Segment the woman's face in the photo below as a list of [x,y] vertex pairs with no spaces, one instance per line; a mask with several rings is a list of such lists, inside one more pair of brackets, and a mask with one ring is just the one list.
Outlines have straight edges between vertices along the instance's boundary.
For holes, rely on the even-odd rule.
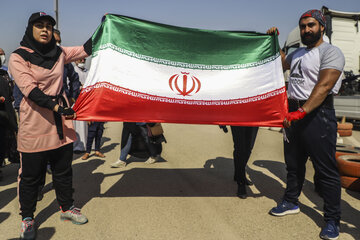
[[33,26],[33,36],[35,40],[42,44],[46,44],[50,42],[52,37],[53,27],[48,19],[40,19],[40,20],[34,23]]

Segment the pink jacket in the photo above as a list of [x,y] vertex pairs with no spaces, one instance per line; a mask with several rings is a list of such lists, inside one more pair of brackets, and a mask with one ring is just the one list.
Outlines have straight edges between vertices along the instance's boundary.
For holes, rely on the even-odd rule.
[[[88,56],[84,50],[82,45],[77,47],[62,47],[62,52],[58,60],[55,64],[52,69],[46,69],[26,61],[19,55],[15,53],[11,54],[9,61],[9,70],[19,88],[24,96],[20,104],[20,120],[18,136],[18,152],[36,152],[45,151],[58,148],[64,145],[71,143],[76,140],[76,135],[73,127],[72,120],[66,120],[63,116],[63,128],[64,138],[60,141],[57,131],[54,118],[53,111],[39,106],[28,98],[29,93],[36,87],[48,95],[54,96],[59,94],[63,86],[63,80],[64,64],[69,63]],[[30,52],[33,52],[30,48],[20,47]],[[63,93],[64,98],[67,100],[65,93]]]

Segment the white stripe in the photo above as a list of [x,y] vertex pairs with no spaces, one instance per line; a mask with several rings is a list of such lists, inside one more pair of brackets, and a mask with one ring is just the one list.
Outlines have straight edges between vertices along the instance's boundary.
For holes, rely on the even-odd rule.
[[[195,100],[219,100],[245,98],[260,95],[284,87],[284,81],[280,56],[275,60],[260,66],[245,69],[229,70],[198,70],[186,69],[158,64],[130,57],[119,53],[111,49],[107,49],[98,52],[97,56],[92,59],[91,67],[84,87],[90,86],[100,82],[106,82],[132,90],[152,95],[173,98]],[[183,80],[181,72],[188,72],[190,76],[194,76],[201,81],[201,88],[198,93],[193,92],[191,96],[181,96],[177,91],[172,91],[169,85],[169,80],[172,75],[179,74],[178,87],[183,90]],[[188,86],[187,90],[189,90],[192,84],[192,80],[188,76]],[[175,90],[175,85],[171,86]]]

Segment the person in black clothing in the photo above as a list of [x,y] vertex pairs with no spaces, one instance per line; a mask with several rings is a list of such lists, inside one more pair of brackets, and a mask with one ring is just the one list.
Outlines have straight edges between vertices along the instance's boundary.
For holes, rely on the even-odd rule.
[[247,197],[246,185],[254,185],[250,180],[246,178],[246,173],[245,169],[253,148],[256,138],[258,130],[258,127],[231,126],[231,130],[234,144],[234,150],[233,154],[234,162],[234,166],[235,170],[234,179],[237,182],[238,186],[237,196],[244,199]]
[[[256,138],[258,130],[258,127],[235,126],[231,126],[231,129],[234,146],[233,156],[234,160],[234,181],[236,181],[238,185],[237,196],[240,198],[245,199],[247,196],[246,185],[254,185],[250,180],[246,178],[246,173],[245,169],[253,148]],[[220,127],[226,134],[228,131],[227,127],[221,125]]]
[[[16,133],[18,128],[17,123],[15,112],[12,103],[13,99],[12,94],[12,83],[8,75],[7,71],[0,69],[0,166],[2,166],[6,157],[8,157],[11,162],[19,162],[19,157],[18,153],[16,149]],[[2,173],[0,169],[0,179],[2,179]]]

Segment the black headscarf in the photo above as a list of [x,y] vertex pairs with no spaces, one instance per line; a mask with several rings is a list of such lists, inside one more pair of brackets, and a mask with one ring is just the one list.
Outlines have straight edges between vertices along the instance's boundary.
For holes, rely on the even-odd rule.
[[34,52],[35,53],[31,54],[31,58],[29,59],[31,63],[48,69],[51,69],[54,65],[58,59],[62,51],[62,49],[56,45],[56,42],[53,35],[49,43],[45,44],[43,44],[35,40],[33,36],[33,23],[29,23],[26,29],[25,33],[21,42],[20,41],[20,45],[29,48],[33,50]]

